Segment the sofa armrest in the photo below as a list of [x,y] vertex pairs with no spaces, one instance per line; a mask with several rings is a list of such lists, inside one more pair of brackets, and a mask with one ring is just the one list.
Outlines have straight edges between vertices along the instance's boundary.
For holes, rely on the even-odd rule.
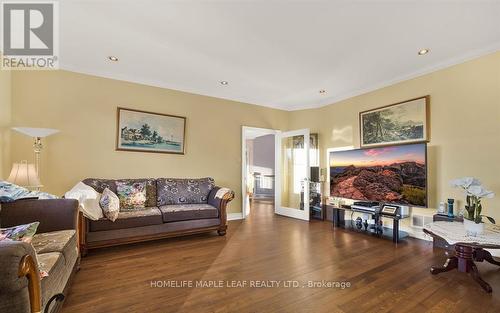
[[210,192],[208,199],[208,204],[209,204],[215,207],[219,210],[219,215],[224,225],[226,224],[227,218],[226,208],[228,203],[234,199],[234,192],[226,188],[224,189],[228,190],[223,194],[221,195],[219,191],[223,188],[221,187],[215,186]]
[[30,255],[24,255],[21,260],[19,265],[18,272],[18,277],[21,278],[26,277],[28,281],[28,290],[30,301],[30,305],[31,313],[36,313],[41,312],[42,300],[40,277],[40,274],[38,266],[36,263],[34,258]]
[[0,294],[0,312],[40,312],[41,308],[41,290],[39,269],[36,263],[35,251],[31,244],[19,241],[4,241],[0,241],[0,290],[3,290]]
[[14,202],[2,204],[0,215],[0,222],[3,227],[10,227],[22,224],[25,224],[37,221],[40,223],[36,232],[41,233],[62,230],[77,229],[78,201],[73,199],[45,199],[41,200],[19,200]]

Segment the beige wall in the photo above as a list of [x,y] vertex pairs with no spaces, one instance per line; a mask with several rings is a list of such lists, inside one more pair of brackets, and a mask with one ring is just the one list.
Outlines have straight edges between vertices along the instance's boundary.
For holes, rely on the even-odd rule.
[[0,179],[5,179],[8,177],[10,169],[10,132],[9,128],[11,120],[11,75],[10,71],[0,70]]
[[429,195],[430,207],[435,208],[439,202],[450,197],[463,200],[463,195],[458,190],[448,187],[451,179],[469,175],[479,178],[489,188],[498,193],[495,199],[483,200],[487,213],[500,220],[500,52],[490,55],[365,94],[318,109],[291,112],[289,125],[292,129],[308,127],[314,132],[319,132],[321,151],[321,166],[326,167],[326,149],[332,147],[354,146],[359,148],[358,112],[430,94],[430,140],[428,150]]
[[[430,207],[436,207],[437,203],[449,197],[462,199],[462,193],[449,187],[449,179],[467,175],[478,177],[499,195],[495,199],[483,201],[488,214],[500,219],[500,89],[500,52],[317,109],[287,112],[235,102],[68,72],[16,72],[12,74],[12,125],[59,128],[62,132],[46,139],[42,157],[42,179],[48,191],[61,194],[81,179],[89,176],[102,177],[190,177],[213,176],[219,184],[232,188],[238,195],[231,205],[230,212],[241,211],[241,125],[280,129],[308,128],[320,134],[321,166],[326,167],[326,148],[359,145],[358,112],[425,95],[431,95],[430,116],[431,139],[428,150]],[[187,117],[187,133],[186,156],[115,151],[116,106],[121,106],[183,116]],[[11,160],[32,159],[31,139],[12,133]],[[5,78],[1,75],[3,92]]]
[[[279,129],[287,129],[287,112],[225,100],[136,84],[62,71],[52,72],[44,71],[12,73],[13,96],[12,124],[18,126],[44,127],[60,129],[61,132],[44,140],[45,149],[42,153],[42,181],[45,186],[44,190],[61,195],[84,177],[104,177],[109,178],[132,177],[196,177],[213,176],[219,185],[229,187],[237,193],[237,198],[230,204],[229,212],[241,212],[241,125]],[[115,151],[116,121],[116,110],[118,106],[187,117],[186,134],[186,155],[179,155]],[[33,159],[30,138],[13,132],[12,160]]]

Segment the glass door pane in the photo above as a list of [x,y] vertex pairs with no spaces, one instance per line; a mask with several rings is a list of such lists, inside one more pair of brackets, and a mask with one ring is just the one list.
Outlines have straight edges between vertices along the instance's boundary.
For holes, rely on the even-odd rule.
[[309,130],[299,130],[280,134],[280,139],[277,144],[277,165],[278,163],[277,180],[278,184],[276,200],[276,213],[281,215],[308,220],[309,218]]

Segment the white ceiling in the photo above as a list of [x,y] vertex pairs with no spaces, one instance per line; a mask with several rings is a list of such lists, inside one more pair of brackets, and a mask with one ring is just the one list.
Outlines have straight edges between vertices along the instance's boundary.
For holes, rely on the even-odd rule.
[[[61,68],[83,73],[157,86],[288,110],[317,107],[331,103],[500,49],[500,1],[406,1],[234,1],[86,1],[66,0],[60,2]],[[418,57],[417,52],[423,48],[431,48],[431,53]],[[111,55],[119,56],[119,62],[112,63],[106,58]],[[226,87],[219,84],[223,80],[230,82]],[[323,95],[319,94],[320,88],[328,92]]]

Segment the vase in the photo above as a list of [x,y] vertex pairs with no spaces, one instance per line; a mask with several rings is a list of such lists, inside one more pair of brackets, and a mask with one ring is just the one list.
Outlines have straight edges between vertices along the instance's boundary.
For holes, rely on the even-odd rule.
[[464,219],[464,224],[465,230],[468,235],[473,236],[481,235],[484,231],[484,224],[483,222],[479,223],[474,223],[476,222],[466,219]]
[[454,218],[454,199],[448,199],[447,204],[448,202],[448,217],[453,218]]

